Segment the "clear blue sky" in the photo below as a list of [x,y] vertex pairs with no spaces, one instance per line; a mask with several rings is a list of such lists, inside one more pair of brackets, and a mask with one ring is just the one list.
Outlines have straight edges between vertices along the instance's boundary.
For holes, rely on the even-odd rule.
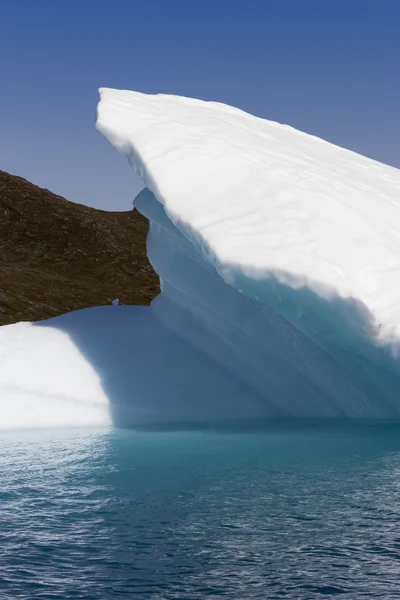
[[266,118],[282,122],[400,168],[400,0],[12,0],[3,0],[0,6],[0,168],[25,177],[74,201],[112,210],[129,209],[139,185],[128,165],[94,128],[98,86],[115,87],[153,93],[172,93],[225,102]]

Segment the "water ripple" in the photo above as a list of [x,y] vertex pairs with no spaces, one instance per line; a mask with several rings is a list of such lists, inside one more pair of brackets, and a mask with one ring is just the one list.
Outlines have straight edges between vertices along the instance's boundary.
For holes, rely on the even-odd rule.
[[0,595],[3,600],[100,599],[127,597],[159,600],[212,598],[247,599],[282,598],[300,600],[338,596],[351,599],[400,597],[399,563],[400,557],[400,428],[379,426],[367,430],[355,427],[346,429],[296,430],[230,435],[214,433],[137,433],[110,431],[10,433],[0,435]]

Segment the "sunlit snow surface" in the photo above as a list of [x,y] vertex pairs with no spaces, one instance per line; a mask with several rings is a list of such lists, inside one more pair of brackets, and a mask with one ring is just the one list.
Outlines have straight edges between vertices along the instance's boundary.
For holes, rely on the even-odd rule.
[[[400,417],[398,339],[400,319],[400,171],[279,124],[266,121],[224,105],[171,96],[149,96],[139,93],[102,89],[97,128],[125,155],[147,186],[135,201],[135,206],[151,220],[147,253],[161,280],[162,294],[147,308],[112,306],[82,311],[32,325],[21,324],[0,329],[3,357],[0,366],[1,424],[18,389],[21,406],[41,406],[44,397],[70,398],[70,421],[100,423],[110,406],[110,417],[116,424],[129,426],[171,422],[297,417]],[[46,402],[47,421],[36,415],[34,425],[62,423],[58,402]],[[11,371],[7,364],[10,348],[13,356]],[[18,413],[7,422],[18,423]]]
[[58,328],[58,318],[43,323],[50,324],[45,329],[29,322],[0,327],[0,429],[82,426],[94,424],[105,425],[110,423],[108,400],[101,385],[99,376],[95,369],[84,356],[78,343],[71,339],[69,335]]

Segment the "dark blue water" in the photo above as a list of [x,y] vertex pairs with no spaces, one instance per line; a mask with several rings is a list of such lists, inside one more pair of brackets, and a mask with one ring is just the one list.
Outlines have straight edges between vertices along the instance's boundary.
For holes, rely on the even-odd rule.
[[374,424],[330,427],[311,426],[289,427],[250,433],[139,433],[119,431],[73,431],[0,434],[0,598],[5,599],[91,599],[130,598],[173,599],[227,598],[243,600],[257,598],[313,599],[341,595],[350,598],[400,598],[400,427]]

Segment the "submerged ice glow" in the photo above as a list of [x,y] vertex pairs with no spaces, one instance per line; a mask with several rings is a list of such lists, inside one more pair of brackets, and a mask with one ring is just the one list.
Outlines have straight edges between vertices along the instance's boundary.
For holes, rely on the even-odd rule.
[[290,600],[319,600],[338,596],[355,600],[400,598],[399,564],[400,448],[399,426],[381,423],[314,426],[305,423],[257,432],[230,435],[207,432],[143,433],[115,430],[24,432],[1,432],[0,437],[1,502],[0,593],[2,600],[57,598],[91,600],[138,598],[145,600],[190,599],[264,600],[269,597]]
[[[125,155],[147,186],[134,203],[149,219],[148,255],[161,280],[161,295],[147,308],[109,307],[80,311],[42,323],[5,327],[1,332],[3,357],[15,366],[10,371],[0,364],[1,422],[12,404],[16,423],[22,407],[33,402],[40,406],[40,390],[46,390],[52,379],[51,395],[68,397],[71,421],[82,424],[82,411],[99,404],[102,408],[93,423],[104,422],[107,410],[115,423],[130,426],[168,422],[295,417],[357,417],[396,418],[400,417],[398,339],[400,320],[400,171],[289,128],[257,118],[225,105],[171,96],[150,96],[139,93],[102,89],[97,128]],[[21,371],[32,375],[18,397],[9,395]],[[41,353],[26,356],[34,335]],[[42,425],[54,422],[47,404]],[[64,350],[72,345],[77,351],[72,361]],[[23,395],[34,380],[35,397]]]

